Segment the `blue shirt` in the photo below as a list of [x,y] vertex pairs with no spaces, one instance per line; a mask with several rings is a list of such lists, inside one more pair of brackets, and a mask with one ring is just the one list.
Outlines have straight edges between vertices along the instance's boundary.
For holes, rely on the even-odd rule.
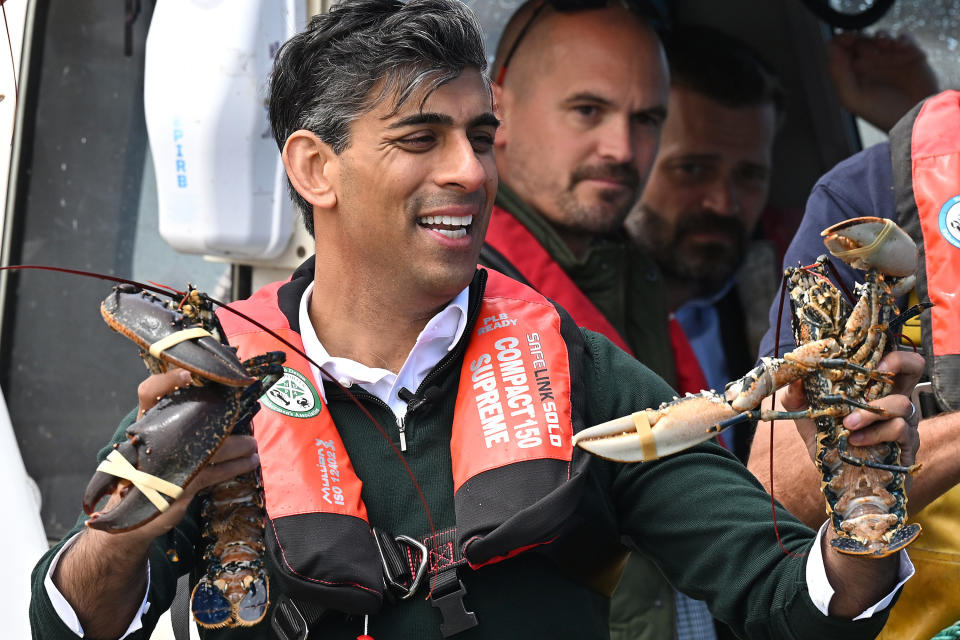
[[[812,264],[821,255],[827,253],[819,235],[822,230],[841,221],[862,216],[875,216],[897,220],[896,213],[889,143],[884,142],[868,148],[839,163],[817,181],[809,197],[801,223],[784,256],[783,268]],[[774,356],[775,331],[781,302],[782,285],[769,311],[770,327],[760,343],[759,357]],[[781,356],[795,347],[791,324],[791,312],[787,302],[782,315],[777,355]],[[832,261],[845,285],[862,281],[861,273],[839,260]]]

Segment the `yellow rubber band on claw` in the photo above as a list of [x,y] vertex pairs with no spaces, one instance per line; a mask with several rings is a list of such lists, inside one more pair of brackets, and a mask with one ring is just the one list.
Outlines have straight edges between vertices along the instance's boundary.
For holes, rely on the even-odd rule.
[[149,353],[154,357],[159,359],[162,352],[182,342],[193,339],[211,336],[210,333],[201,327],[191,327],[193,328],[183,329],[157,341],[149,347]]
[[[874,254],[882,245],[893,230],[896,225],[891,219],[884,219],[882,228],[878,233],[876,238],[871,244],[844,251],[830,252],[836,257],[840,259],[849,258],[868,258]],[[825,235],[824,231],[821,235]]]
[[638,435],[640,442],[642,454],[642,460],[647,461],[657,459],[659,456],[651,427],[645,411],[640,411],[632,414],[632,419]]
[[128,480],[150,500],[159,511],[163,512],[169,507],[169,503],[163,498],[161,494],[177,499],[183,492],[182,488],[172,483],[137,469],[118,451],[114,450],[110,452],[105,460],[98,466],[97,470]]

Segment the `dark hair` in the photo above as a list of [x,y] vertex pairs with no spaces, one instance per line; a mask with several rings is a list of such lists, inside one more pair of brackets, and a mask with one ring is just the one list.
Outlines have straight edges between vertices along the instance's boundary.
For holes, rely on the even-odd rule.
[[733,37],[712,28],[701,26],[685,26],[674,32],[665,44],[671,78],[671,84],[688,88],[728,107],[738,107],[757,106],[769,103],[773,104],[778,125],[782,120],[786,104],[785,93],[779,80],[770,66],[748,45]]
[[[426,88],[426,96],[438,87],[456,78],[469,66],[483,73],[486,69],[481,26],[471,11],[460,0],[416,0],[406,3],[395,0],[342,0],[327,13],[314,16],[305,30],[289,39],[277,53],[270,83],[269,116],[274,137],[281,150],[290,134],[299,129],[309,129],[339,154],[349,146],[349,128],[354,120],[377,107],[385,98],[394,100],[394,113],[418,90]],[[291,196],[300,210],[308,231],[313,234],[312,208],[287,181]]]

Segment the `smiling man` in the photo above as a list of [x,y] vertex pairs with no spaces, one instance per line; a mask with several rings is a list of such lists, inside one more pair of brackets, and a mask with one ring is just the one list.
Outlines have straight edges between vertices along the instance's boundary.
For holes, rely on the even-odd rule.
[[[264,569],[269,577],[270,610],[250,627],[209,629],[207,638],[324,638],[433,639],[608,638],[609,600],[591,579],[619,553],[622,537],[657,560],[670,581],[711,601],[716,612],[747,637],[871,637],[885,617],[864,610],[894,592],[901,571],[896,558],[868,561],[840,556],[784,510],[777,518],[783,543],[813,559],[783,555],[770,536],[767,494],[731,456],[712,443],[653,465],[625,465],[592,458],[572,445],[573,432],[670,399],[669,386],[601,335],[578,328],[567,313],[531,288],[475,266],[496,186],[492,148],[496,127],[479,27],[467,7],[453,0],[350,0],[317,17],[279,51],[271,86],[270,119],[293,191],[314,233],[317,253],[286,279],[233,304],[260,325],[224,313],[218,319],[241,358],[279,348],[286,351],[285,373],[316,397],[317,412],[282,410],[266,401],[253,419],[255,437],[232,435],[166,510],[136,529],[112,534],[79,525],[41,560],[34,575],[31,615],[35,638],[147,638],[173,598],[178,576],[190,573],[206,551],[198,490],[261,467],[266,508]],[[902,442],[907,460],[917,445],[902,419],[880,420],[865,411],[861,433]],[[143,409],[190,380],[180,370],[148,378],[138,390]],[[113,437],[121,442],[134,411]],[[225,561],[224,573],[245,568]],[[264,603],[263,589],[249,594]]]

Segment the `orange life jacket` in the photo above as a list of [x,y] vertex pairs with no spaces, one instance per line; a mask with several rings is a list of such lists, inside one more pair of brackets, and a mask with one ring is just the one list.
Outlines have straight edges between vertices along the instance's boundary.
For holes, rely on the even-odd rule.
[[[473,569],[552,541],[578,502],[588,460],[583,451],[572,449],[571,434],[583,427],[580,411],[571,404],[571,389],[580,383],[571,377],[571,365],[582,356],[567,349],[572,337],[580,335],[568,319],[561,335],[561,316],[553,304],[532,289],[490,271],[477,321],[471,329],[462,366],[450,438],[456,517],[456,546]],[[324,399],[314,389],[310,363],[267,332],[227,311],[217,315],[229,340],[242,359],[271,350],[286,351],[285,375],[263,398],[253,425],[259,448],[268,519],[267,545],[274,572],[287,594],[347,613],[373,613],[382,603],[384,584],[381,563],[361,494],[362,480],[354,469]],[[277,282],[262,288],[246,300],[231,305],[302,350],[302,342],[277,304],[277,290],[285,283]],[[508,485],[512,507],[491,497],[503,494]]]
[[[921,255],[916,287],[917,299],[933,301],[936,306],[920,315],[922,347],[927,357],[927,370],[939,407],[945,411],[960,410],[960,340],[955,325],[960,315],[960,170],[960,91],[946,91],[928,99],[902,118],[890,133],[890,146],[898,222],[914,238]],[[879,638],[883,640],[926,640],[960,619],[960,607],[955,596],[960,576],[960,532],[956,525],[960,510],[960,486],[955,486],[910,518],[923,526],[923,533],[908,551],[917,573],[904,587]]]
[[960,91],[945,91],[924,101],[899,121],[889,135],[898,221],[916,242],[921,255],[916,287],[918,299],[932,301],[935,306],[921,316],[921,338],[924,351],[928,356],[928,373],[938,402],[943,410],[960,411],[960,334],[955,327],[960,314],[960,180]]
[[[577,324],[605,336],[626,352],[632,354],[632,350],[618,331],[572,280],[526,227],[507,211],[494,206],[484,242],[496,251],[508,264],[495,264],[494,267],[502,267],[508,275],[522,279],[544,295],[554,300],[570,313]],[[690,343],[678,321],[671,317],[669,321],[669,337],[673,351],[676,374],[675,387],[682,393],[697,393],[709,387]]]

